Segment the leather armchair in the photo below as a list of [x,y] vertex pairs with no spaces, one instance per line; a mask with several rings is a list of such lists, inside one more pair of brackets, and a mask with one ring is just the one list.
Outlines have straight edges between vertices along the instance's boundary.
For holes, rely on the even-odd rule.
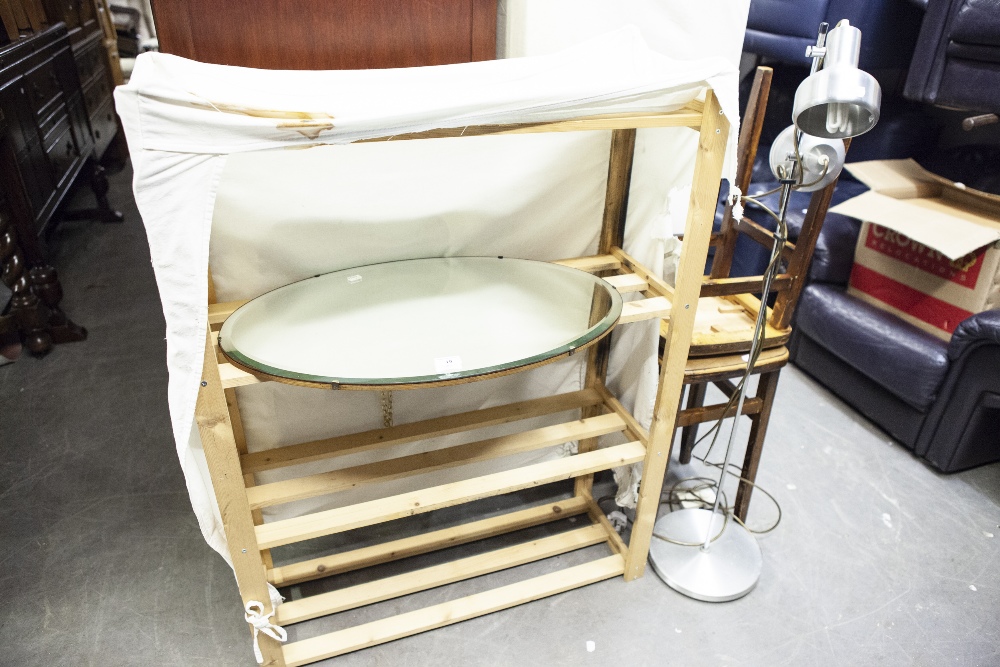
[[904,90],[904,96],[915,101],[980,112],[1000,112],[1000,0],[929,0]]
[[[807,285],[798,304],[790,344],[791,361],[909,449],[941,471],[952,472],[1000,460],[1000,317],[1000,309],[973,315],[959,325],[948,343],[846,293],[862,221],[828,212],[814,252]],[[964,146],[922,159],[924,166],[944,176],[993,193],[1000,189],[993,166],[1000,160],[1000,148],[984,146]],[[767,250],[747,239],[739,238],[731,275],[759,275],[767,261]],[[793,192],[786,217],[791,241],[796,240],[810,194]],[[863,193],[867,188],[845,173],[838,184],[833,204]],[[766,162],[759,153],[750,194],[766,191],[777,185],[770,181]],[[749,203],[744,214],[762,226],[774,229],[771,218]],[[761,198],[770,207],[777,208],[777,194]]]
[[797,308],[790,348],[792,361],[905,446],[943,472],[953,472],[1000,460],[1000,319],[1000,309],[973,315],[959,325],[947,343],[846,293],[860,221],[830,213],[825,222],[810,271],[810,284],[806,287]]

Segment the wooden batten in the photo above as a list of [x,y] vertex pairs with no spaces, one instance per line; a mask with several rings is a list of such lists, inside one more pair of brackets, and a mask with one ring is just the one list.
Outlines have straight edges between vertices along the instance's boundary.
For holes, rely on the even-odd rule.
[[603,400],[595,390],[585,390],[525,401],[358,433],[330,438],[253,453],[240,457],[244,472],[257,472],[285,467],[442,436],[568,411],[599,404]]
[[631,301],[623,304],[621,316],[619,320],[619,324],[625,324],[633,322],[654,319],[661,319],[669,317],[671,313],[671,304],[669,300],[661,296]]
[[667,283],[659,276],[652,272],[632,257],[626,253],[619,247],[613,247],[610,251],[612,255],[621,262],[622,268],[640,277],[647,282],[649,290],[659,296],[672,300],[674,288]]
[[255,486],[246,489],[251,509],[256,509],[404,478],[548,447],[583,438],[590,438],[624,430],[626,425],[618,414],[607,414],[480,441],[386,460],[339,470]]
[[615,275],[605,277],[604,280],[613,286],[618,292],[622,293],[643,292],[650,288],[649,287],[647,280],[637,275],[630,273]]
[[623,130],[627,131],[639,128],[658,128],[677,127],[700,128],[703,114],[682,109],[677,111],[665,113],[613,114],[561,121],[500,125],[481,125],[450,128],[441,128],[415,133],[408,133],[363,140],[354,143],[365,143],[391,141],[465,137],[472,136],[521,134],[610,130],[617,131]]
[[276,620],[279,625],[293,624],[465,580],[602,543],[608,538],[603,526],[591,525],[552,536],[429,567],[414,571],[284,603],[277,608]]
[[588,512],[589,506],[583,497],[572,497],[567,499],[476,521],[354,550],[272,568],[267,571],[268,580],[275,586],[287,586],[335,575],[488,538],[576,516]]
[[459,622],[536,600],[621,575],[624,569],[624,559],[619,555],[614,555],[456,600],[285,645],[282,650],[287,667],[296,667]]
[[675,429],[676,415],[682,392],[685,367],[691,342],[706,257],[716,209],[718,187],[721,179],[724,153],[730,127],[715,96],[710,92],[706,96],[703,122],[700,129],[697,156],[685,230],[684,246],[677,271],[677,282],[672,299],[672,309],[665,333],[665,352],[660,374],[659,387],[643,468],[635,519],[628,548],[625,573],[626,580],[632,580],[644,574],[653,527],[659,505],[663,479],[669,459]]
[[256,535],[260,548],[271,548],[392,520],[493,496],[551,483],[640,461],[644,458],[645,448],[638,441],[625,444],[452,483],[294,518],[264,524],[256,528]]
[[617,270],[621,268],[621,262],[615,257],[609,254],[564,259],[554,261],[554,263],[575,268],[590,273],[594,273]]

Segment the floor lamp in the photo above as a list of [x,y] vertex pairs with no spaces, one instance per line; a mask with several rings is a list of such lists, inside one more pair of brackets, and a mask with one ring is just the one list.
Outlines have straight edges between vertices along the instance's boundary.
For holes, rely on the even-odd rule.
[[[827,34],[827,23],[821,23],[816,46],[809,46],[805,55],[813,60],[811,73],[796,89],[791,125],[774,140],[769,157],[771,168],[779,183],[779,210],[776,214],[751,196],[742,198],[762,206],[777,222],[771,258],[762,283],[762,304],[757,317],[745,373],[739,385],[735,415],[741,415],[748,382],[763,343],[767,313],[766,302],[773,279],[778,272],[786,237],[785,215],[791,191],[818,191],[838,177],[845,160],[844,139],[857,136],[871,129],[878,122],[881,97],[880,85],[871,75],[858,69],[861,33],[845,19]],[[739,417],[734,417],[712,509],[692,508],[674,511],[657,520],[649,556],[653,569],[669,586],[691,598],[719,603],[743,597],[756,586],[763,564],[760,547],[748,529],[724,512],[720,514],[721,488],[729,467]]]

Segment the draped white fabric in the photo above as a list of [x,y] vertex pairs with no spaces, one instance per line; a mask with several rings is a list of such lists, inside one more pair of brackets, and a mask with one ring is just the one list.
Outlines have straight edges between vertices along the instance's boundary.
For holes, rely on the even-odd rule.
[[[607,133],[488,137],[349,145],[356,140],[445,127],[558,119],[585,115],[678,108],[711,87],[736,131],[737,123],[737,73],[732,59],[714,56],[677,60],[649,48],[635,27],[627,27],[551,54],[451,66],[369,71],[267,71],[202,64],[163,54],[140,55],[129,84],[114,93],[133,160],[135,197],[146,228],[167,326],[168,397],[175,440],[191,499],[207,542],[226,557],[227,547],[194,419],[207,323],[207,271],[210,259],[220,300],[249,298],[295,279],[351,266],[411,257],[486,254],[552,259],[593,252],[603,204],[609,138]],[[270,383],[238,390],[248,442],[254,450],[381,425],[377,396],[366,392],[326,392]],[[646,132],[637,152],[625,247],[655,270],[662,264],[662,208],[669,192],[690,179],[696,133],[680,128]],[[394,393],[397,423],[580,387],[578,359],[505,378],[455,387]],[[616,331],[610,381],[643,422],[649,419],[656,379],[656,325],[647,322]],[[345,502],[327,498],[282,507],[283,516]],[[741,39],[746,13],[729,18],[707,17]],[[471,474],[465,470],[438,475],[440,482]],[[337,467],[371,460],[346,457]],[[441,447],[455,440],[443,439],[428,446]],[[646,199],[636,191],[658,193]]]

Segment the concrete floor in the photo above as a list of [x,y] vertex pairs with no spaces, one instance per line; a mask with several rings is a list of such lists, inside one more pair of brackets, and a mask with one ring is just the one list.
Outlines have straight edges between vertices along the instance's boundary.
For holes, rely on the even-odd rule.
[[[1000,665],[1000,464],[946,477],[935,473],[792,366],[783,373],[758,481],[780,501],[785,516],[778,529],[760,539],[764,561],[759,587],[743,600],[718,605],[693,601],[673,592],[651,572],[633,584],[617,579],[322,663],[332,665],[909,665]],[[56,262],[66,290],[65,311],[91,331],[88,342],[62,346],[42,360],[25,357],[0,369],[0,494],[5,512],[0,513],[0,666],[254,665],[234,579],[227,565],[203,542],[191,510],[171,440],[166,405],[163,324],[144,233],[130,195],[128,170],[114,176],[111,198],[127,215],[123,226],[67,222],[59,232]],[[402,610],[413,609],[592,557],[602,546],[547,561],[293,628],[299,638]],[[750,525],[764,527],[774,518],[774,507],[759,494],[751,507]],[[538,492],[519,495],[480,509],[543,500]],[[668,473],[673,480],[700,470],[675,464]],[[465,508],[446,513],[440,521],[459,519]],[[435,560],[391,566],[392,572]],[[465,550],[494,549],[503,540]]]

